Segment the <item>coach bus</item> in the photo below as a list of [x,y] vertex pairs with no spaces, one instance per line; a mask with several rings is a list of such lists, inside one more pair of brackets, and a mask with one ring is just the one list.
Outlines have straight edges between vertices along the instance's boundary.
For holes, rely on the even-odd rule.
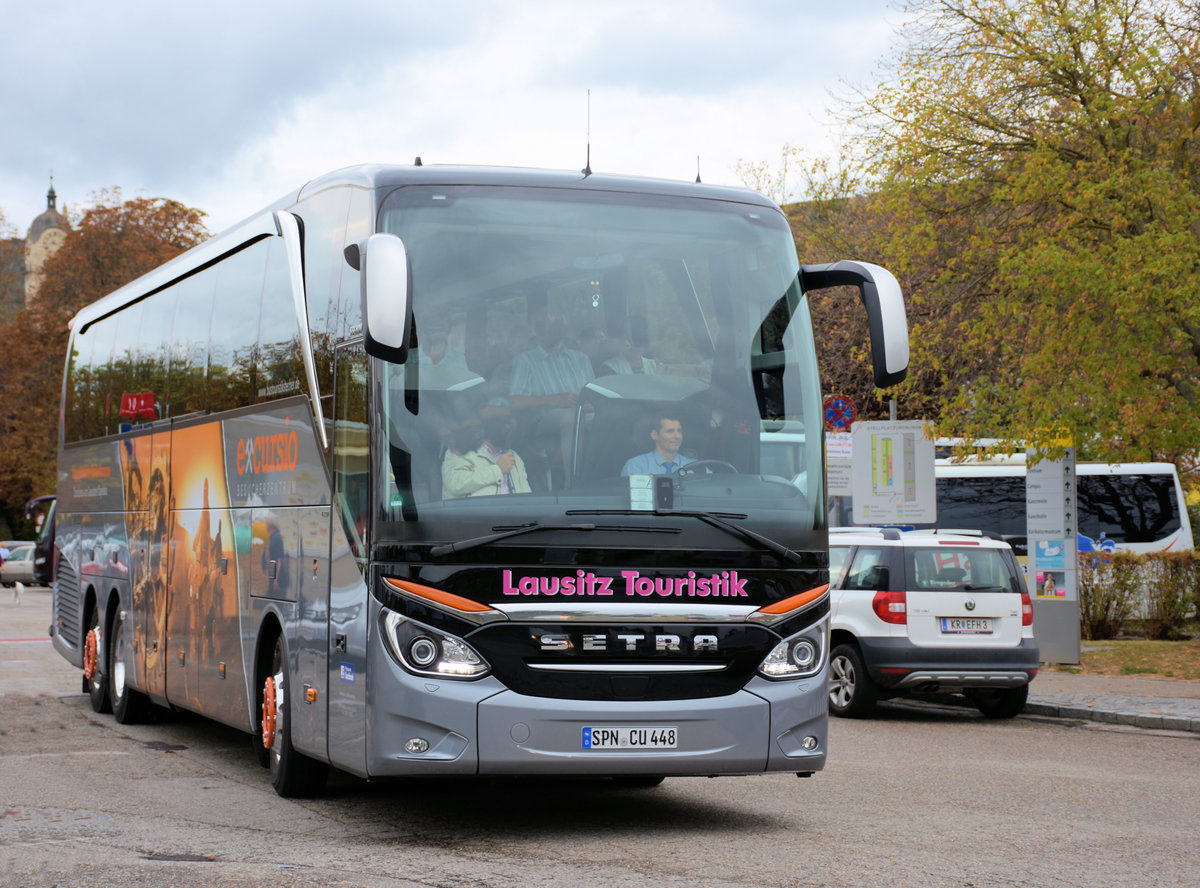
[[[1192,528],[1176,466],[1170,463],[1080,463],[1076,466],[1077,524],[1080,551],[1124,551],[1136,553],[1185,550],[1193,548]],[[976,528],[1001,534],[1023,556],[1026,548],[1026,465],[1021,457],[979,462],[957,462],[950,459],[938,459],[935,471],[937,490],[937,526],[948,528]]]
[[57,650],[80,669],[93,707],[129,723],[156,706],[190,710],[248,732],[280,795],[319,792],[331,766],[365,778],[414,775],[591,775],[651,786],[668,776],[820,771],[827,751],[828,551],[822,447],[805,450],[806,490],[760,467],[763,440],[780,428],[822,435],[822,407],[806,291],[839,286],[859,298],[869,314],[876,384],[902,380],[909,359],[904,305],[895,279],[881,267],[851,261],[800,267],[786,216],[764,197],[739,189],[575,173],[416,164],[354,167],[316,179],[257,215],[80,311],[73,319],[61,409],[53,637]]

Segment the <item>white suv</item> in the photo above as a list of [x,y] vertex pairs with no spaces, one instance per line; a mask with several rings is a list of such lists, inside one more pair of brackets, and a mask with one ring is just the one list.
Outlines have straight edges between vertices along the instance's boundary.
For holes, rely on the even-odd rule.
[[912,694],[961,692],[988,718],[1012,718],[1024,708],[1030,683],[1038,671],[1038,649],[1032,633],[1032,604],[1010,545],[973,531],[901,531],[893,529],[850,528],[829,531],[832,610],[830,712],[847,718],[867,715],[877,700]]

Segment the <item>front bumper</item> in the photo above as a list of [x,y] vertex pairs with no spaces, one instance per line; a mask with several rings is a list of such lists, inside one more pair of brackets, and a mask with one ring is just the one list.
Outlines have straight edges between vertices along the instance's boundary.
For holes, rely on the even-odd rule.
[[[374,680],[370,688],[367,733],[367,772],[372,777],[419,775],[604,775],[707,776],[778,772],[814,773],[825,767],[828,739],[827,667],[808,679],[772,682],[757,676],[738,692],[721,697],[683,700],[569,700],[523,695],[507,689],[492,676],[475,682],[436,681],[407,674],[376,646]],[[644,750],[583,748],[584,729],[600,727],[677,727],[677,747]]]

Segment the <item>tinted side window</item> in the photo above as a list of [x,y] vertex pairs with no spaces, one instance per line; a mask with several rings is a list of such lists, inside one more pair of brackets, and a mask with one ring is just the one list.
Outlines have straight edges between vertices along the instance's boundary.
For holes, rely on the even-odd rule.
[[1159,540],[1179,530],[1181,523],[1173,476],[1165,474],[1142,474],[1134,475],[1077,475],[1079,506],[1078,518],[1080,532],[1094,540],[1103,536],[1119,543],[1145,543]]
[[118,322],[118,316],[110,316],[91,326],[90,331],[94,338],[95,344],[91,360],[92,373],[91,406],[85,430],[87,437],[98,437],[117,432],[116,417],[120,402],[114,404],[111,383],[111,360]]
[[991,531],[1007,536],[1024,536],[1026,532],[1026,499],[1025,480],[1023,476],[960,478],[940,478],[936,480],[937,514],[937,526],[941,528],[978,529]]
[[265,283],[263,292],[259,339],[259,361],[257,387],[257,401],[264,401],[302,393],[305,389],[304,369],[300,351],[298,323],[287,263],[286,247],[282,238],[271,238],[267,247]]
[[[361,285],[359,273],[350,267],[343,259],[341,271],[341,291],[337,325],[338,339],[342,341],[361,335]],[[351,192],[350,208],[344,241],[345,245],[362,245],[374,230],[374,197],[372,192],[357,189]]]
[[210,271],[186,279],[174,286],[174,313],[170,370],[170,391],[172,416],[179,417],[204,413],[207,409],[207,369],[209,353],[209,335],[212,319],[215,274]]
[[134,396],[140,391],[137,373],[139,350],[138,342],[143,304],[139,302],[127,307],[113,317],[117,320],[111,364],[110,393],[117,429],[111,428],[114,421],[110,419],[110,432],[117,431],[122,427],[130,427],[138,423],[137,400]]
[[267,246],[268,241],[262,241],[227,258],[216,267],[216,280],[211,328],[208,394],[209,409],[214,412],[232,409],[254,403],[256,390],[257,339]]
[[91,358],[95,342],[95,325],[92,325],[72,338],[67,371],[65,417],[65,441],[69,443],[91,436],[87,427],[89,413],[91,409],[91,395],[92,377]]
[[335,189],[318,194],[297,206],[296,213],[304,222],[304,259],[309,322],[319,387],[322,392],[332,391],[333,382],[333,342],[338,332],[338,310],[340,299],[340,280],[345,263],[343,255],[350,197],[349,189]]
[[171,288],[155,294],[143,301],[142,318],[139,335],[134,387],[140,396],[137,411],[139,421],[148,422],[169,416],[169,407],[167,383],[174,311],[174,292]]

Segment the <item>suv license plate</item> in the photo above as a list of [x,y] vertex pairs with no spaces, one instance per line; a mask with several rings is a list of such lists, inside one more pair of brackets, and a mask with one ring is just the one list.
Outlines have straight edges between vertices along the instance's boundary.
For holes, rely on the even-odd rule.
[[944,618],[940,618],[942,632],[946,634],[989,634],[993,632],[992,620],[988,618]]
[[674,726],[648,726],[644,727],[583,727],[582,732],[582,749],[673,749],[677,747],[678,735],[678,728]]

